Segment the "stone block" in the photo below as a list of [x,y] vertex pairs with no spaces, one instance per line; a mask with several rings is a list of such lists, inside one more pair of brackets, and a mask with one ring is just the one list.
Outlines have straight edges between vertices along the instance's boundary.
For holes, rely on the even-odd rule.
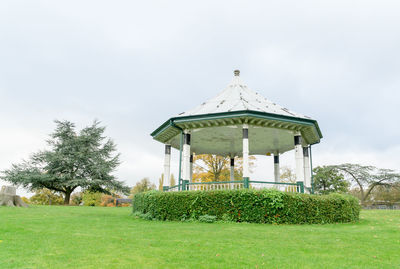
[[16,195],[16,187],[10,186],[2,186],[0,193],[14,196]]

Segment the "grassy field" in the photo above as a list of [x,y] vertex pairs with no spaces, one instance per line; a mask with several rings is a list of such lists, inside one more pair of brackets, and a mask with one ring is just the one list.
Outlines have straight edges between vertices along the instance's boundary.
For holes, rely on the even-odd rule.
[[74,207],[50,206],[34,206],[29,208],[12,208],[0,207],[0,268],[173,268],[400,268],[400,211],[362,211],[360,223],[325,225],[276,225],[233,223],[190,223],[147,221],[130,217],[130,208]]

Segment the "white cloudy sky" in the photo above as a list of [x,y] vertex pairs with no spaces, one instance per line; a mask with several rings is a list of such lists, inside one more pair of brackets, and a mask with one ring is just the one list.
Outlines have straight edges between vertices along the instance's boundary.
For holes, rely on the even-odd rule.
[[[97,119],[107,126],[107,134],[116,141],[123,163],[116,174],[130,186],[147,175],[155,182],[162,171],[163,145],[153,140],[148,134],[168,118],[197,105],[221,91],[232,78],[232,71],[237,68],[241,70],[241,77],[250,87],[274,102],[317,119],[325,138],[313,149],[314,165],[354,162],[398,169],[400,161],[400,127],[399,123],[400,75],[400,4],[396,1],[340,1],[147,1],[68,1],[2,0],[0,6],[0,169],[5,169],[36,151],[45,147],[45,140],[54,127],[53,119],[67,119],[82,127]],[[264,180],[271,176],[272,158],[262,157],[258,161],[254,177]],[[294,156],[290,152],[283,155],[282,164],[293,165]],[[175,152],[173,165],[177,174],[177,156]]]

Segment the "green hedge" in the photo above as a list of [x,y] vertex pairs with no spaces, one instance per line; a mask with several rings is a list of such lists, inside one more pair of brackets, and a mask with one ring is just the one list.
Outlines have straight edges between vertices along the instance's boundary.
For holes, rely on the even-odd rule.
[[239,190],[192,191],[172,192],[163,192],[153,191],[136,194],[133,199],[133,212],[137,212],[151,216],[153,219],[164,220],[180,220],[190,218],[197,219],[201,216],[206,215],[216,216],[218,220],[229,220],[237,222],[276,223],[289,223],[293,224],[316,223],[327,223],[348,222],[357,221],[359,218],[360,207],[357,199],[351,196],[338,194],[322,195],[314,195],[282,192],[274,190],[252,190],[243,189]]

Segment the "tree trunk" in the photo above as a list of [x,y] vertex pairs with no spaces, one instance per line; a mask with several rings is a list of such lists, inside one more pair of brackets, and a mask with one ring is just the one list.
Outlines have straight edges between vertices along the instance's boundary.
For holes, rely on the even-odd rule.
[[363,193],[362,203],[364,204],[367,198],[375,187],[376,185],[374,182],[368,189],[366,193]]
[[15,197],[14,195],[14,205],[20,207],[28,207],[28,206],[21,198],[21,197],[16,195]]
[[66,191],[65,194],[64,205],[69,205],[70,201],[70,198],[72,191]]
[[361,202],[360,200],[362,206],[363,206],[367,205],[365,203],[366,197],[362,196],[361,198]]

